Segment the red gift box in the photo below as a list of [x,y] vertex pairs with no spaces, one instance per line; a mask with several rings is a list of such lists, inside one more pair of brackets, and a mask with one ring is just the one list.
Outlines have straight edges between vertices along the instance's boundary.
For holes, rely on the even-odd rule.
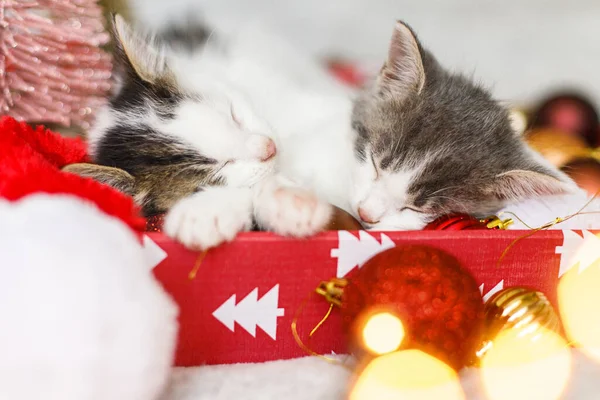
[[[304,339],[327,312],[330,304],[314,293],[320,282],[347,275],[377,253],[399,244],[423,244],[433,246],[451,253],[475,276],[485,300],[504,287],[525,286],[543,292],[556,307],[558,278],[579,262],[577,251],[585,240],[599,241],[596,245],[600,249],[600,239],[590,232],[550,230],[522,238],[531,232],[487,230],[388,232],[357,232],[337,231],[327,232],[313,238],[301,240],[281,237],[267,233],[243,233],[233,242],[209,251],[202,260],[195,279],[189,277],[201,254],[189,251],[161,234],[149,232],[146,243],[156,263],[155,274],[180,306],[180,329],[176,360],[177,366],[262,362],[307,356],[306,352],[297,344],[292,334],[291,325],[296,318],[299,335]],[[310,348],[321,355],[346,353],[346,341],[339,314],[334,312],[311,339]],[[329,64],[331,72],[350,86],[361,86],[370,73],[356,64],[337,60]],[[594,261],[581,259],[580,268]],[[504,251],[517,240],[521,239],[503,256]]]
[[[437,247],[454,255],[475,276],[485,299],[504,287],[525,286],[544,292],[555,305],[558,278],[577,262],[577,250],[585,240],[596,240],[600,248],[600,239],[590,232],[552,230],[539,232],[516,243],[498,264],[499,259],[508,246],[527,232],[516,231],[475,231],[357,232],[337,231],[327,232],[313,238],[301,240],[281,237],[267,233],[244,233],[233,242],[208,251],[200,264],[195,279],[189,276],[199,257],[200,253],[189,251],[159,233],[148,233],[146,243],[157,265],[153,272],[180,306],[180,330],[176,361],[178,366],[259,362],[300,357],[308,355],[296,344],[290,325],[302,306],[298,321],[298,332],[304,339],[327,311],[329,304],[313,292],[321,281],[345,276],[378,252],[400,244],[423,244]],[[310,347],[319,354],[346,353],[346,340],[338,313],[334,311],[331,316],[312,338]]]

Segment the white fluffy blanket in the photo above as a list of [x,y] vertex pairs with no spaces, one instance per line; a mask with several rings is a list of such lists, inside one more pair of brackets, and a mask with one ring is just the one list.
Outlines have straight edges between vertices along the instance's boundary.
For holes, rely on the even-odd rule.
[[572,194],[559,196],[547,197],[543,197],[529,200],[516,204],[509,205],[499,214],[502,219],[511,218],[515,221],[508,229],[528,230],[530,226],[534,228],[540,227],[554,220],[558,217],[563,218],[576,214],[579,214],[549,228],[550,229],[581,229],[596,230],[600,229],[600,198],[593,198],[581,190]]
[[[344,400],[351,375],[346,368],[328,363],[320,359],[309,357],[287,361],[280,361],[262,364],[244,364],[175,369],[168,391],[161,400],[326,400]],[[568,386],[560,399],[538,399],[541,400],[598,400],[600,391],[600,364],[595,363],[574,349],[572,374]],[[466,400],[488,400],[481,388],[478,369],[465,369],[461,375]]]

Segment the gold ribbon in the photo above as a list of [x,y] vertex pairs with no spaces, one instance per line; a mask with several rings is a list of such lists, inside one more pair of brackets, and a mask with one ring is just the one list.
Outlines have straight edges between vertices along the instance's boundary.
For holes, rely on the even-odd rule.
[[552,221],[546,223],[538,227],[533,228],[514,213],[506,211],[499,214],[500,217],[504,214],[509,214],[519,221],[529,229],[532,231],[519,237],[509,244],[503,252],[497,262],[495,267],[499,267],[501,263],[510,250],[519,242],[536,234],[537,232],[548,229],[573,218],[580,215],[593,214],[600,214],[600,212],[583,212],[600,194],[600,190],[599,190],[575,213],[562,217],[557,217]]
[[188,279],[190,280],[194,280],[195,279],[200,267],[206,256],[208,252],[208,250],[203,251],[205,252],[200,253],[200,254],[197,259],[193,268],[188,275]]

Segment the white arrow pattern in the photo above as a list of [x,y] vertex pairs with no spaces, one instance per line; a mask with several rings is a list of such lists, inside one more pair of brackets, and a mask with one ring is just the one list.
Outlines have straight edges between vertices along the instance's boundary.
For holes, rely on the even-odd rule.
[[149,270],[153,269],[161,263],[168,256],[166,252],[151,239],[147,235],[143,235],[143,251]]
[[359,236],[358,238],[348,231],[338,231],[338,248],[331,249],[331,258],[337,258],[337,277],[341,278],[345,276],[356,267],[361,267],[364,263],[377,254],[385,250],[395,247],[394,243],[386,234],[381,234],[381,243],[372,235],[365,231],[359,231]]
[[484,294],[484,290],[485,284],[481,284],[479,288],[480,291],[483,297],[483,301],[486,302],[494,295],[500,291],[504,289],[504,280],[501,280],[499,283],[494,286],[491,290]]
[[252,336],[256,338],[256,326],[260,327],[266,334],[274,340],[276,340],[277,328],[277,318],[284,316],[284,309],[278,308],[279,294],[279,285],[276,285],[259,300],[257,287],[236,305],[236,295],[234,294],[221,305],[218,309],[213,312],[213,316],[227,327],[230,331],[235,332],[235,322],[239,325]]
[[575,232],[570,230],[563,230],[564,237],[562,246],[556,246],[555,254],[561,254],[559,274],[559,278],[561,277],[573,267],[578,266],[580,274],[600,258],[600,238],[594,234],[586,230],[583,231],[583,237],[579,235]]

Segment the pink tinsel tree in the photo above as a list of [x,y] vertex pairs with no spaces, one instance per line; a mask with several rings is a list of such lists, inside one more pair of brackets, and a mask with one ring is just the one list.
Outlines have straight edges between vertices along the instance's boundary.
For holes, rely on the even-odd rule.
[[93,113],[104,101],[107,92],[110,88],[111,58],[101,47],[109,41],[109,36],[105,30],[102,9],[95,0],[0,0],[0,113],[30,122],[54,123],[68,126],[72,124],[87,128],[92,119]]

